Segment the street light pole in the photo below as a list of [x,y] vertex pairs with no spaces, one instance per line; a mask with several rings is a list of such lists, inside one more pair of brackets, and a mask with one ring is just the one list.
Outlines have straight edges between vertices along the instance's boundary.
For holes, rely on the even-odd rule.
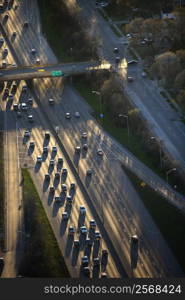
[[159,144],[159,148],[160,162],[160,166],[162,170],[162,153],[161,140],[156,138],[156,137],[153,136],[149,138],[152,140],[156,140]]
[[100,109],[99,107],[100,113],[101,115],[102,113],[102,96],[101,92],[93,90],[92,93],[97,94],[99,97],[99,101]]
[[121,117],[126,118],[127,126],[127,128],[128,140],[130,135],[129,124],[128,115],[123,114],[125,115],[121,114],[119,114],[118,117]]
[[171,169],[166,172],[166,180],[168,184],[168,176],[171,172],[176,171],[176,168],[173,168]]

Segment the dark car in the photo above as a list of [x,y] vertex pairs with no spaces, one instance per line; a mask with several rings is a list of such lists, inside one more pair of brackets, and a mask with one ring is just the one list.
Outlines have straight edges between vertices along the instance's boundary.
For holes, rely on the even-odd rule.
[[2,274],[4,266],[4,258],[0,257],[0,276]]

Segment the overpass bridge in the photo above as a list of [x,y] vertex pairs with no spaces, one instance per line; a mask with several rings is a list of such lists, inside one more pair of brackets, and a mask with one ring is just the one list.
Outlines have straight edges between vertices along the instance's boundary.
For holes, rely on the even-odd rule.
[[24,80],[38,78],[55,77],[62,77],[75,75],[93,71],[95,70],[106,69],[110,69],[110,64],[106,62],[87,61],[87,62],[65,63],[49,65],[36,65],[32,66],[16,67],[12,67],[8,68],[0,69],[0,81],[1,81]]

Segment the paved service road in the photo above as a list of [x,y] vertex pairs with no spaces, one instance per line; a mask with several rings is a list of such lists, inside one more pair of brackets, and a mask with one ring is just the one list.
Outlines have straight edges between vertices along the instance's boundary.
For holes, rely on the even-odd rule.
[[[140,110],[143,115],[150,124],[150,128],[163,142],[165,149],[172,159],[174,163],[183,174],[185,174],[185,125],[180,120],[180,116],[161,95],[158,87],[155,82],[141,76],[142,70],[142,64],[139,62],[137,67],[133,67],[129,66],[125,74],[133,75],[135,79],[133,83],[131,83],[126,86],[126,92],[132,101]],[[115,61],[115,55],[113,52],[114,47],[118,47],[120,51],[119,56],[124,59],[128,57],[127,47],[122,44],[123,37],[119,38],[117,37],[103,17],[98,13],[98,9],[95,9],[95,1],[93,0],[85,1],[87,0],[79,0],[77,1],[82,8],[82,12],[88,22],[93,22],[93,30],[99,37],[101,46],[101,50],[100,52],[103,58],[110,62]],[[124,76],[120,78],[125,82]]]

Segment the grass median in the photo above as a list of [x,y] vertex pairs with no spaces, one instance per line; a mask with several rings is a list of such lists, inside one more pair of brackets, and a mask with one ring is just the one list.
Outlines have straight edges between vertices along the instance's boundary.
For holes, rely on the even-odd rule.
[[62,256],[55,237],[52,230],[38,194],[32,180],[28,170],[23,168],[22,173],[24,179],[23,184],[23,199],[24,213],[25,235],[24,239],[25,241],[25,247],[24,256],[20,268],[19,273],[24,277],[60,277],[65,278],[70,277],[68,270],[65,264],[64,258]]
[[174,255],[177,259],[180,265],[185,273],[185,241],[183,238],[185,235],[185,216],[181,212],[168,202],[161,196],[147,185],[143,185],[140,179],[134,174],[129,170],[122,166],[127,175],[133,184],[136,190],[153,219],[166,241],[170,247]]

